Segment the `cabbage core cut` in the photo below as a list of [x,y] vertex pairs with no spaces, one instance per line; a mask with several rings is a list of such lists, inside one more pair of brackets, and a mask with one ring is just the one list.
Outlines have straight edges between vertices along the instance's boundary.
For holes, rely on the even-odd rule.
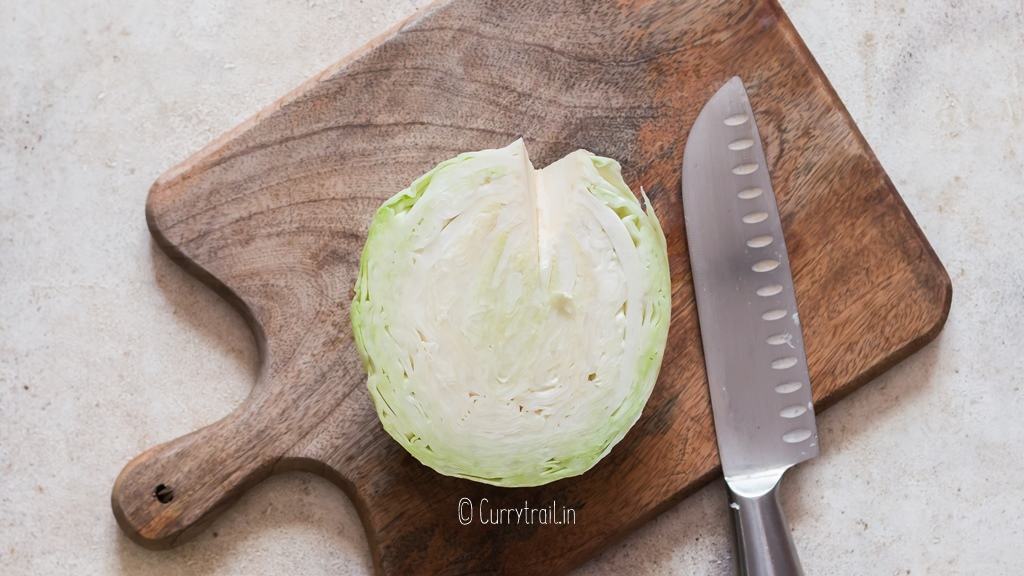
[[420,462],[443,474],[501,486],[534,486],[586,472],[611,450],[638,419],[658,376],[670,318],[670,283],[665,237],[651,207],[645,211],[623,180],[618,162],[579,149],[541,170],[535,170],[520,139],[504,148],[463,154],[440,164],[383,204],[372,221],[364,250],[351,313],[356,343],[368,373],[368,386],[383,428]]

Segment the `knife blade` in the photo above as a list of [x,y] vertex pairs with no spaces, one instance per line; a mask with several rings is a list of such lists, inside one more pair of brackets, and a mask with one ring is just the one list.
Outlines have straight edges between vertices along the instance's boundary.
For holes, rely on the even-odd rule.
[[791,270],[776,201],[755,117],[741,79],[733,76],[703,107],[688,136],[682,167],[682,199],[694,288],[718,447],[736,523],[741,573],[755,575],[802,574],[775,492],[785,470],[818,454],[818,442],[808,371]]

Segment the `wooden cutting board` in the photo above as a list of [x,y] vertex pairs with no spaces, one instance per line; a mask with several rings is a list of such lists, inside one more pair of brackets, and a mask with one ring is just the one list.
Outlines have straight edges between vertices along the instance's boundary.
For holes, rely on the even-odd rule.
[[[160,178],[150,192],[146,212],[151,232],[167,254],[234,304],[249,321],[260,345],[262,373],[249,398],[222,421],[143,453],[125,468],[112,490],[113,510],[122,528],[143,546],[164,547],[179,543],[253,485],[274,472],[299,469],[327,476],[352,497],[368,533],[375,567],[380,574],[557,574],[579,564],[718,475],[719,469],[688,265],[679,188],[684,139],[703,103],[733,74],[742,76],[753,103],[779,202],[794,274],[816,404],[821,410],[933,339],[946,319],[952,293],[948,276],[825,77],[775,0],[657,1],[457,0],[433,5],[260,113]],[[441,476],[417,463],[383,432],[374,413],[350,333],[348,309],[366,228],[377,205],[437,163],[462,151],[504,146],[522,134],[538,167],[580,147],[620,160],[632,189],[646,187],[668,239],[673,295],[671,332],[659,381],[640,421],[604,461],[585,475],[533,489],[501,489]],[[555,503],[575,509],[575,525],[461,526],[457,508],[462,497],[494,508]]]

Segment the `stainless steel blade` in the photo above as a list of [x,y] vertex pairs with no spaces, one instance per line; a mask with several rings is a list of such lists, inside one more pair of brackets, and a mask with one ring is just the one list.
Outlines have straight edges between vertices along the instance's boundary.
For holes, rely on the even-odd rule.
[[682,190],[685,224],[719,451],[725,477],[780,475],[787,467],[818,455],[818,440],[809,379],[790,266],[777,207],[760,138],[745,88],[738,77],[732,78],[706,103],[692,128],[685,149],[682,171]]

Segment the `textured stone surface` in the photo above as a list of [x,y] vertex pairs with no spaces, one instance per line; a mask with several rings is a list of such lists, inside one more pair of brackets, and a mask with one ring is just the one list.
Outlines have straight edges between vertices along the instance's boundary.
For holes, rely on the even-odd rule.
[[[75,11],[54,0],[24,4],[4,0],[0,20],[0,572],[7,574],[367,574],[371,564],[356,512],[341,492],[322,479],[299,474],[276,477],[253,490],[193,542],[169,552],[144,551],[120,535],[107,501],[113,479],[128,459],[151,445],[214,421],[243,399],[255,375],[255,348],[243,323],[226,304],[170,263],[150,242],[141,210],[148,187],[161,172],[424,2],[227,2],[78,2]],[[1024,459],[1019,455],[1024,436],[1024,361],[1012,344],[1024,340],[1024,259],[1021,255],[1024,165],[1024,3],[998,0],[980,2],[786,0],[782,2],[947,266],[954,283],[954,303],[947,327],[937,341],[820,417],[823,456],[790,474],[783,496],[809,574],[1014,574],[1024,556],[1019,544],[1024,536]],[[717,483],[699,492],[581,569],[582,574],[731,574],[732,548],[722,488]]]

